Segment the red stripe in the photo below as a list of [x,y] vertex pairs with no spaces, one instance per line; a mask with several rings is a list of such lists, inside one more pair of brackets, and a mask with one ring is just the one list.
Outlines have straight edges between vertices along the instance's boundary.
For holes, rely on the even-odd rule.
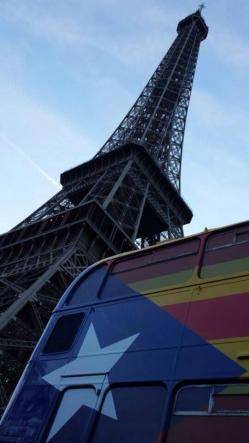
[[212,340],[233,337],[238,337],[249,336],[249,293],[245,293],[243,294],[233,295],[212,299],[193,302],[189,308],[188,320],[186,321],[187,303],[182,303],[163,307],[164,309],[200,336],[207,340]]
[[189,416],[180,416],[172,418],[174,421],[171,425],[167,435],[167,443],[184,443],[188,442],[195,443],[208,443],[212,442],[227,443],[237,443],[246,442],[245,436],[248,435],[248,417],[244,416],[224,417],[226,416],[209,416],[205,417],[197,416],[193,417]]
[[138,282],[143,280],[152,279],[158,277],[163,277],[166,275],[186,271],[193,271],[196,264],[196,259],[194,255],[189,257],[185,257],[173,260],[166,261],[158,263],[153,263],[146,266],[142,268],[134,269],[120,273],[119,276],[124,282],[129,283],[133,283]]

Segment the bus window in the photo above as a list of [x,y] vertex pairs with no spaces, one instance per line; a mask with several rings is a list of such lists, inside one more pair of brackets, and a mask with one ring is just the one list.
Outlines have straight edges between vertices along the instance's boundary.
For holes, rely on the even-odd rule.
[[[54,440],[59,443],[66,442],[76,442],[75,438],[77,435],[77,443],[80,443],[86,441],[85,433],[87,432],[87,428],[95,407],[97,399],[97,396],[94,388],[90,387],[80,387],[76,388],[70,388],[64,391],[60,400],[60,402],[53,420],[50,426],[46,443],[53,442]],[[63,426],[70,421],[71,419],[71,426]],[[56,439],[53,439],[54,435]]]
[[55,324],[49,337],[43,349],[43,354],[48,354],[68,351],[71,347],[79,330],[81,324],[85,316],[85,313],[78,313],[76,314],[72,314],[65,316],[59,318]]
[[177,393],[176,400],[175,409],[178,413],[190,411],[208,411],[209,402],[210,394],[210,386],[195,386],[190,389],[189,387],[185,387],[179,390],[178,395]]
[[170,244],[166,244],[142,254],[134,255],[116,262],[112,270],[112,274],[109,276],[103,292],[101,296],[105,298],[112,297],[119,297],[138,292],[152,291],[167,286],[178,285],[190,280],[196,265],[196,258],[199,248],[199,238],[188,240]]
[[134,255],[124,259],[115,261],[112,268],[105,285],[101,294],[101,299],[109,299],[120,298],[128,296],[135,295],[134,291],[130,283],[133,279],[136,273],[146,272],[146,270],[151,263],[151,252],[147,253],[142,253]]
[[243,384],[216,384],[218,385],[196,386],[187,386],[180,389],[176,395],[176,398],[166,441],[168,443],[235,443],[245,443],[247,433],[249,417],[249,385]]
[[131,283],[135,289],[142,292],[145,291],[151,291],[169,286],[180,285],[190,280],[197,264],[197,254],[199,250],[200,241],[197,237],[190,240],[180,241],[175,243],[162,245],[158,248],[153,249],[153,255],[152,262],[146,268],[135,274],[135,281]]
[[248,227],[242,227],[238,228],[233,228],[229,230],[210,235],[206,243],[201,272],[201,277],[206,278],[215,277],[247,271],[248,273],[249,265],[249,231]]
[[166,398],[166,388],[162,385],[139,385],[137,386],[123,386],[115,387],[108,391],[103,402],[91,443],[108,443],[112,442],[119,443],[152,443],[156,442],[162,430],[164,414],[164,409]]

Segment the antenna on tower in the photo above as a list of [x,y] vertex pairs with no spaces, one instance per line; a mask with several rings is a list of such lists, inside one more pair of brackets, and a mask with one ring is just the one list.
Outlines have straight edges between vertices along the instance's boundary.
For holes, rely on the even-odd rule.
[[204,3],[201,3],[199,6],[198,11],[201,13],[204,8],[206,7]]

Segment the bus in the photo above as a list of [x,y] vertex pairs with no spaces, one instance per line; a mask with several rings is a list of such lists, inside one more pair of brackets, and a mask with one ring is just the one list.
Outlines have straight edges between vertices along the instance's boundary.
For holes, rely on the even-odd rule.
[[184,238],[159,244],[148,248],[123,254],[100,261],[83,272],[64,293],[32,355],[3,416],[0,427],[0,443],[212,443],[243,443],[249,440],[249,322],[249,221]]

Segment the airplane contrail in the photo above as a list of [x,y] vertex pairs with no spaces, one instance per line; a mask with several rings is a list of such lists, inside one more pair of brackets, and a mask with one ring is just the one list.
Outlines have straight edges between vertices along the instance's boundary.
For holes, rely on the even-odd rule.
[[61,185],[55,180],[45,171],[25,152],[22,148],[12,141],[7,137],[4,134],[0,133],[0,137],[4,143],[5,143],[10,147],[20,154],[34,169],[55,187],[59,190],[61,189]]

